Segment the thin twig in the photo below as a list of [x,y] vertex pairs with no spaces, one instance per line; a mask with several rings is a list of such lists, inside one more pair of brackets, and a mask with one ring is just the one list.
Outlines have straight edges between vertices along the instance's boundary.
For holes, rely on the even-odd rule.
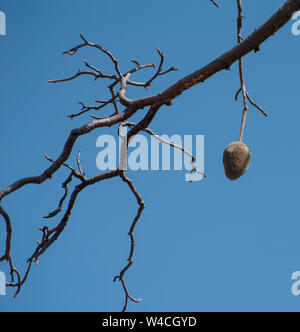
[[[242,57],[238,59],[239,67],[239,71],[240,83],[241,85],[235,96],[235,98],[236,102],[241,91],[242,92],[243,100],[243,110],[240,131],[238,141],[241,142],[243,138],[244,129],[246,121],[248,111],[248,107],[247,100],[255,107],[266,117],[268,116],[266,112],[251,99],[246,89],[245,82],[243,65],[243,61]],[[239,45],[243,42],[242,31],[242,21],[244,17],[243,14],[242,4],[242,0],[237,0],[238,15],[237,22],[237,41]]]
[[216,7],[220,8],[220,6],[216,1],[212,0],[210,0]]
[[62,211],[63,205],[64,202],[68,194],[68,185],[72,180],[74,173],[72,170],[71,172],[67,179],[63,182],[62,187],[64,190],[64,194],[60,200],[59,203],[58,208],[52,212],[51,212],[46,216],[42,217],[46,219],[48,218],[51,218],[55,216]]
[[79,69],[77,73],[74,75],[70,77],[60,79],[50,80],[49,79],[48,83],[57,83],[66,82],[74,79],[82,75],[91,75],[95,77],[95,79],[97,79],[101,77],[100,75],[90,71],[83,71]]
[[[243,67],[243,61],[241,57],[238,61],[239,63],[239,71],[240,81],[241,85],[240,90],[242,92],[243,98],[243,102],[244,106],[243,111],[241,125],[240,134],[238,139],[241,143],[243,136],[244,128],[246,120],[248,109],[247,101],[247,97],[245,83]],[[242,21],[243,17],[242,12],[242,0],[237,0],[238,11],[237,26],[237,37],[238,43],[239,45],[242,41],[242,37],[241,33],[242,27]]]
[[6,243],[5,254],[0,258],[0,262],[1,262],[10,258],[11,244],[12,232],[12,228],[10,218],[2,206],[0,206],[0,213],[2,216],[5,222],[6,232]]
[[[79,173],[76,169],[69,165],[65,163],[62,164],[62,165],[67,168],[71,170],[72,171],[74,176],[81,180],[83,182],[87,181],[86,180],[85,176]],[[47,155],[45,155],[45,158],[49,161],[53,163],[55,163],[55,161]]]
[[20,277],[18,283],[8,283],[7,281],[6,286],[9,287],[17,287],[17,289],[14,295],[15,298],[19,293],[21,289],[21,287],[25,282],[26,281],[30,271],[32,264],[32,260],[28,260],[28,266],[25,274],[22,280],[21,281]]
[[262,108],[253,101],[250,97],[248,93],[249,92],[246,92],[247,98],[252,105],[256,108],[266,117],[268,117],[268,115],[264,110],[263,108]]
[[128,264],[121,270],[120,274],[114,277],[114,281],[119,280],[123,283],[122,284],[125,294],[125,302],[122,312],[126,311],[128,300],[129,299],[132,301],[137,303],[141,301],[141,299],[136,299],[131,296],[126,286],[125,280],[124,279],[124,275],[133,263],[133,258],[135,245],[134,232],[135,227],[141,215],[141,214],[145,207],[145,205],[140,194],[139,194],[132,181],[126,176],[125,171],[122,171],[120,174],[121,179],[126,183],[135,197],[139,206],[139,208],[137,214],[133,220],[128,235],[130,236],[131,242],[130,253],[128,259]]
[[77,155],[77,163],[78,169],[82,177],[83,177],[85,176],[83,171],[82,170],[80,159],[81,155],[81,151],[79,151]]
[[[149,134],[159,141],[172,147],[180,150],[191,158],[190,162],[192,166],[191,173],[191,178],[190,182],[192,182],[192,175],[193,173],[197,173],[201,175],[205,178],[207,178],[207,175],[200,171],[196,168],[195,158],[193,154],[188,151],[182,146],[176,144],[167,140],[162,138],[151,130],[152,129],[146,128],[141,129],[141,131],[143,131]],[[120,123],[119,126],[118,132],[120,137],[123,138],[126,136],[123,136],[121,131],[122,127],[126,127],[133,128],[137,125],[131,122],[123,122],[125,123]]]

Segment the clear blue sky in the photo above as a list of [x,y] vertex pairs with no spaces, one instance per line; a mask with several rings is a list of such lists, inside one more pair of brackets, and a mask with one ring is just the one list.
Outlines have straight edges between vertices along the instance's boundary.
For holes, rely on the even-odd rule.
[[[291,294],[291,274],[300,269],[299,170],[299,54],[300,38],[291,34],[292,21],[263,45],[260,52],[244,57],[246,82],[249,93],[270,115],[266,120],[256,109],[250,108],[244,138],[252,152],[252,162],[247,174],[234,183],[226,179],[222,164],[223,149],[238,137],[242,105],[234,101],[234,95],[239,86],[237,64],[229,71],[219,73],[203,84],[189,90],[175,100],[173,107],[163,107],[150,127],[160,134],[205,135],[205,170],[209,178],[192,184],[184,181],[184,171],[141,171],[128,173],[143,197],[147,207],[136,229],[135,263],[125,276],[132,295],[144,299],[140,304],[129,303],[128,311],[299,311],[300,298]],[[158,62],[157,46],[165,53],[166,66],[176,66],[181,70],[156,81],[149,92],[136,88],[128,88],[128,96],[133,98],[160,91],[184,76],[200,68],[233,46],[236,41],[236,1],[219,1],[223,8],[217,9],[208,0],[196,1],[100,1],[56,0],[48,1],[1,1],[0,10],[5,12],[7,20],[7,36],[0,36],[0,57],[1,85],[0,94],[1,120],[0,143],[2,155],[0,185],[1,189],[23,177],[40,174],[50,163],[42,157],[47,154],[54,159],[59,154],[70,130],[91,120],[88,115],[70,121],[67,115],[80,110],[79,101],[91,104],[95,98],[102,99],[108,97],[107,82],[95,81],[89,77],[58,85],[47,84],[48,80],[72,75],[82,67],[84,58],[107,73],[112,72],[112,66],[103,55],[93,50],[82,50],[74,57],[60,54],[81,42],[78,34],[83,33],[87,39],[101,44],[116,55],[124,72],[131,67],[129,59],[134,58],[143,63]],[[127,232],[137,209],[136,201],[125,184],[117,178],[88,188],[80,194],[69,223],[61,237],[41,258],[38,266],[33,266],[30,276],[17,298],[13,300],[13,289],[8,289],[6,296],[0,296],[0,311],[118,311],[122,309],[124,296],[121,284],[111,282],[126,262],[130,242]],[[42,216],[55,209],[62,193],[61,184],[69,172],[62,168],[53,178],[42,185],[28,185],[3,200],[3,206],[11,216],[14,231],[12,254],[16,265],[24,273],[26,260],[32,253],[41,234],[36,228],[46,225],[54,225],[59,219],[43,220]],[[245,0],[244,35],[248,35],[282,5],[283,0]],[[88,176],[97,175],[96,160],[96,138],[103,133],[116,133],[116,128],[97,130],[77,141],[70,163],[74,165],[77,151],[82,150],[82,165]],[[1,238],[0,249],[4,250],[4,225],[0,223]],[[8,274],[7,264],[1,263],[0,270]],[[135,79],[145,79],[145,73],[137,75]],[[134,121],[140,119],[144,111],[134,117]],[[101,114],[109,115],[109,108]]]

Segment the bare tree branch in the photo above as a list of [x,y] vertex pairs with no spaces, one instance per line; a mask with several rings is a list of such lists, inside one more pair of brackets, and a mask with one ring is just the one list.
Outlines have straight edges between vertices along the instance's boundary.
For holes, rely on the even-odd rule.
[[220,6],[216,1],[212,0],[210,0],[216,7],[220,8]]
[[125,302],[122,312],[126,311],[128,300],[129,299],[132,301],[137,303],[141,301],[141,299],[136,299],[131,296],[128,290],[125,282],[124,275],[133,263],[133,257],[135,245],[135,241],[133,232],[138,221],[145,206],[144,202],[143,202],[142,198],[136,189],[134,185],[130,179],[126,176],[125,171],[120,172],[120,176],[124,182],[126,182],[132,192],[136,198],[138,203],[139,207],[137,214],[134,219],[131,225],[128,235],[130,236],[131,240],[131,244],[130,253],[128,259],[128,264],[121,270],[120,274],[114,277],[114,281],[118,280],[117,279],[121,281],[125,294]]
[[9,216],[4,209],[0,206],[0,213],[2,216],[5,222],[6,230],[6,245],[5,254],[0,258],[0,262],[6,260],[8,260],[10,257],[11,246],[12,230],[11,222]]
[[55,211],[49,213],[48,215],[43,217],[43,218],[48,219],[46,218],[51,218],[55,216],[62,211],[63,204],[68,194],[68,186],[67,186],[72,180],[74,174],[73,171],[72,171],[68,177],[63,183],[62,186],[64,190],[64,194],[62,198],[61,198],[57,209],[53,210]]
[[[243,63],[243,59],[241,58],[238,60],[239,64],[239,70],[240,82],[241,86],[237,92],[235,96],[235,100],[239,99],[238,98],[239,93],[242,92],[243,100],[243,105],[244,105],[241,124],[240,132],[239,136],[238,141],[241,142],[243,138],[243,134],[247,115],[248,109],[248,107],[247,100],[259,110],[260,110],[265,117],[267,117],[268,116],[266,112],[260,107],[253,102],[248,93],[246,89],[245,83],[244,72]],[[242,43],[243,40],[242,35],[242,21],[244,17],[243,15],[242,4],[242,0],[237,0],[238,15],[237,22],[237,40],[238,44]]]
[[[190,182],[194,182],[193,181],[192,177],[193,173],[197,173],[201,175],[205,178],[207,177],[204,173],[198,170],[197,171],[194,155],[188,151],[183,147],[167,140],[162,138],[158,135],[154,133],[151,129],[147,128],[144,128],[140,130],[143,131],[149,134],[159,141],[172,147],[180,150],[191,158],[190,162],[192,166]],[[124,122],[119,125],[119,136],[124,138],[124,137],[121,132],[122,127],[126,127],[133,128],[137,125],[131,122]]]

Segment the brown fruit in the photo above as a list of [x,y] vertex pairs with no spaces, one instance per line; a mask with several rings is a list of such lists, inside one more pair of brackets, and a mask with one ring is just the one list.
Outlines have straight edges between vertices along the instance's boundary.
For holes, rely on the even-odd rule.
[[225,173],[228,179],[232,180],[236,180],[246,172],[250,164],[251,154],[249,149],[245,143],[239,142],[234,142],[229,144],[224,151],[223,156],[223,162]]

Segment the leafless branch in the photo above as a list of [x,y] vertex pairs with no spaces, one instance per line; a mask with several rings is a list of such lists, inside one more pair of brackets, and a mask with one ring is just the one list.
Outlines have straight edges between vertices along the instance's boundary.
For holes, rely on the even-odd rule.
[[18,282],[16,283],[8,283],[7,281],[6,286],[9,287],[17,287],[17,289],[14,295],[15,298],[21,290],[21,287],[25,282],[26,281],[29,274],[30,270],[32,266],[32,260],[28,260],[28,266],[24,276],[22,280],[20,274],[19,275]]
[[251,104],[255,107],[266,117],[268,117],[268,115],[264,110],[264,109],[257,105],[250,97],[247,91],[246,94],[247,98]]
[[[83,183],[86,179],[85,176],[82,174],[78,172],[77,171],[76,169],[65,163],[62,164],[62,165],[71,170],[74,176],[81,180]],[[55,163],[55,161],[48,156],[46,154],[45,158],[49,161],[53,163]]]
[[83,171],[82,170],[80,159],[81,155],[81,154],[80,150],[77,155],[77,163],[78,169],[80,173],[80,174],[83,178],[85,176]]
[[[59,83],[69,81],[83,75],[87,75],[94,76],[95,80],[99,78],[104,78],[108,79],[113,80],[113,83],[108,86],[112,98],[108,100],[104,101],[100,101],[96,99],[96,102],[100,103],[103,105],[95,106],[87,106],[82,102],[78,102],[82,107],[80,112],[74,114],[74,113],[68,116],[72,119],[81,115],[91,110],[99,110],[111,103],[113,104],[115,110],[115,114],[119,113],[117,102],[117,96],[114,91],[114,87],[121,82],[121,86],[120,90],[124,90],[125,86],[128,85],[147,88],[158,76],[161,76],[173,71],[177,70],[177,68],[172,67],[165,71],[161,73],[161,69],[163,61],[163,56],[159,49],[158,52],[161,57],[161,61],[158,70],[155,75],[150,78],[147,82],[135,82],[128,79],[134,73],[143,69],[148,68],[153,68],[157,65],[153,64],[147,64],[143,65],[139,64],[136,60],[131,60],[136,66],[124,74],[120,76],[103,74],[99,69],[91,65],[85,60],[84,61],[85,65],[94,71],[82,71],[80,68],[77,73],[70,77],[60,79],[50,80],[47,82],[52,83]],[[69,54],[74,55],[78,49],[86,45],[81,44],[69,51],[63,52]],[[128,99],[126,103],[126,99],[124,96],[122,100],[126,105],[130,104]],[[91,44],[95,47],[102,49],[102,47],[95,44]],[[114,63],[118,61],[114,57]],[[99,119],[99,117],[91,116],[94,118]],[[107,53],[112,54],[108,50]],[[123,78],[126,77],[126,80]]]
[[[235,100],[239,99],[238,98],[239,93],[242,92],[243,100],[243,111],[240,132],[238,140],[238,141],[242,142],[245,124],[247,116],[248,108],[247,100],[249,100],[251,104],[261,111],[264,116],[267,117],[267,115],[265,111],[260,107],[253,102],[248,93],[246,89],[245,82],[243,64],[243,60],[241,57],[238,61],[239,65],[239,70],[240,82],[241,86],[237,92],[235,96]],[[242,21],[244,17],[243,15],[242,4],[242,0],[237,0],[238,15],[237,22],[237,41],[239,45],[243,42],[242,31]]]
[[[194,155],[188,151],[182,146],[176,144],[160,137],[160,136],[154,133],[151,129],[147,128],[144,128],[140,130],[143,131],[149,134],[159,141],[172,147],[180,150],[191,158],[190,162],[192,166],[190,182],[194,182],[193,181],[192,177],[193,173],[197,173],[201,175],[205,178],[207,178],[207,176],[202,172],[198,170],[197,171]],[[133,128],[137,125],[131,122],[125,122],[119,124],[119,130],[118,128],[119,136],[123,138],[124,138],[121,131],[122,127],[126,127]]]
[[[248,110],[247,99],[245,83],[243,67],[243,61],[241,57],[238,61],[239,63],[239,71],[240,81],[241,85],[240,90],[242,92],[243,98],[243,102],[244,106],[243,111],[241,126],[239,138],[239,141],[242,141],[244,128]],[[243,17],[242,12],[242,0],[237,0],[238,13],[237,24],[237,35],[238,43],[239,45],[242,41],[242,37],[241,33],[242,27],[242,21]]]
[[116,96],[115,96],[109,100],[106,101],[98,100],[96,98],[95,102],[100,104],[102,105],[94,106],[88,106],[83,103],[84,102],[79,102],[79,103],[82,107],[80,112],[76,113],[73,113],[70,115],[67,116],[72,119],[81,115],[92,110],[99,110],[111,103],[116,104]]
[[62,186],[64,190],[64,194],[62,198],[61,198],[57,209],[52,212],[51,212],[46,216],[44,216],[45,219],[54,217],[55,216],[62,211],[63,204],[68,194],[68,186],[67,186],[72,180],[74,174],[73,171],[72,171],[68,177],[63,183]]
[[136,198],[139,208],[137,214],[134,219],[131,225],[128,235],[130,236],[131,240],[131,244],[130,253],[128,259],[128,264],[121,270],[120,274],[114,277],[114,281],[118,280],[117,279],[121,281],[125,294],[125,302],[122,312],[126,311],[128,300],[129,299],[132,301],[137,303],[141,301],[141,299],[136,299],[131,296],[128,290],[125,282],[124,275],[133,263],[133,257],[135,245],[135,241],[133,232],[138,221],[144,208],[145,208],[145,205],[140,195],[131,180],[126,176],[125,171],[121,171],[123,172],[120,172],[120,176],[124,182],[128,185],[130,189]]
[[117,96],[115,94],[114,89],[114,85],[110,85],[109,88],[109,89],[111,93],[112,98],[111,99],[113,103],[115,111],[115,114],[118,114],[119,112],[118,106],[116,100]]
[[212,0],[210,0],[216,7],[220,8],[220,6],[216,1]]
[[10,258],[11,244],[12,232],[12,228],[10,218],[9,216],[4,209],[0,206],[0,213],[2,216],[5,222],[6,230],[6,245],[5,254],[0,258],[0,262],[7,260]]

